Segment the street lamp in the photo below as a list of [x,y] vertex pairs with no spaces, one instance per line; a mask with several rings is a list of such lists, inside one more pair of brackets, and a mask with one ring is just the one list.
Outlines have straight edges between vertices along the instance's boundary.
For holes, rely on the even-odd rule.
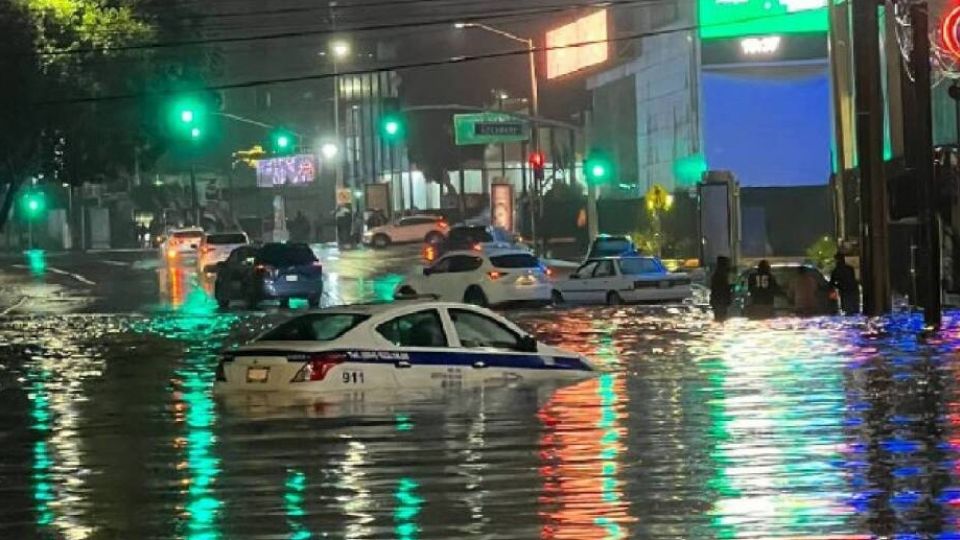
[[[330,42],[330,50],[332,54],[334,74],[333,80],[334,86],[334,135],[337,146],[341,143],[339,106],[340,96],[339,71],[339,61],[344,59],[350,54],[350,45],[346,40],[339,39]],[[344,182],[342,165],[336,166],[336,184],[337,188],[343,187]]]
[[336,143],[331,142],[327,142],[322,144],[320,149],[321,153],[325,160],[332,161],[338,155],[339,149]]
[[[481,23],[471,23],[458,22],[453,25],[456,29],[474,28],[479,29],[527,45],[530,81],[530,115],[533,121],[531,137],[531,141],[534,152],[539,153],[540,149],[539,132],[537,123],[539,112],[538,84],[535,54],[535,46],[532,38],[524,38],[503,30]],[[538,188],[530,189],[533,194],[529,203],[530,211],[531,236],[536,250],[535,204]]]

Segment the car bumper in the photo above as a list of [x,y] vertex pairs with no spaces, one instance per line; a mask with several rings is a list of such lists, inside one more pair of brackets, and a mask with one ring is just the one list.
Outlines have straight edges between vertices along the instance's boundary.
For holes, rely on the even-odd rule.
[[263,296],[266,298],[295,298],[299,297],[304,298],[322,294],[323,288],[322,280],[318,279],[307,280],[303,279],[296,281],[286,281],[283,277],[275,280],[266,280],[263,284]]
[[552,297],[553,285],[550,283],[540,283],[533,285],[514,285],[494,287],[488,288],[485,292],[488,302],[493,305],[497,305],[517,303],[545,303],[551,301]]

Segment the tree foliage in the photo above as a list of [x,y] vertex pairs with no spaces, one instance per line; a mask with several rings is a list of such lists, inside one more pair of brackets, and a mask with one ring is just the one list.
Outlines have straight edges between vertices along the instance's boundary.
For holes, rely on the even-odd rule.
[[5,204],[0,209],[0,227],[5,221],[18,187],[30,177],[42,176],[48,180],[76,185],[120,179],[132,174],[135,162],[146,168],[165,151],[166,142],[159,118],[165,96],[176,89],[201,87],[205,76],[215,67],[215,55],[201,49],[135,47],[158,41],[182,39],[191,35],[190,18],[185,16],[180,3],[174,0],[159,7],[144,0],[11,0],[10,7],[0,12],[0,71],[19,84],[0,86],[0,174]]

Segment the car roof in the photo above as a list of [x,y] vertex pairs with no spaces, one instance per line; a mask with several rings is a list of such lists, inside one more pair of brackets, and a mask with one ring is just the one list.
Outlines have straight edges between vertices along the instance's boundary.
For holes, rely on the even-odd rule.
[[662,261],[657,257],[653,255],[625,254],[615,255],[599,257],[592,257],[586,260],[584,264],[591,262],[609,260],[639,259],[650,259],[655,260],[662,263]]
[[216,236],[235,235],[239,234],[246,235],[246,233],[242,231],[220,231],[216,232],[208,232],[204,234],[207,236]]
[[183,228],[174,228],[169,231],[172,233],[198,233],[203,234],[205,229],[198,227],[185,227]]
[[388,314],[394,311],[400,312],[419,307],[446,308],[464,308],[473,309],[475,306],[454,302],[446,302],[427,297],[419,297],[408,299],[398,299],[391,302],[375,302],[363,304],[353,304],[329,307],[311,311],[302,315],[319,314],[350,314],[374,316]]
[[441,258],[444,258],[456,255],[463,255],[478,256],[495,257],[507,255],[525,255],[536,256],[528,250],[520,248],[504,246],[496,243],[479,244],[481,249],[456,250],[445,253]]

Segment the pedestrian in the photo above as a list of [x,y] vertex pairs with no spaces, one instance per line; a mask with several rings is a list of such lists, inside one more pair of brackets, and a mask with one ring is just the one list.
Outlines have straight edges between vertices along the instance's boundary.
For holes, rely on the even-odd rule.
[[773,275],[770,264],[767,260],[761,260],[758,264],[756,271],[748,279],[748,290],[750,298],[747,315],[750,319],[763,319],[772,317],[774,313],[774,304],[776,295],[784,296],[783,291]]
[[818,311],[818,294],[819,284],[813,273],[812,269],[804,265],[799,265],[793,288],[793,301],[796,314],[800,316],[809,316],[816,315]]
[[730,269],[730,259],[725,256],[718,256],[716,262],[716,266],[711,277],[710,286],[710,304],[714,312],[716,322],[724,322],[727,318],[729,308],[732,302],[732,293],[729,279]]
[[860,313],[860,294],[859,285],[853,267],[846,263],[844,254],[838,252],[835,256],[835,266],[831,274],[830,283],[836,289],[840,298],[841,312],[846,315],[855,315]]
[[352,217],[352,210],[350,205],[341,205],[336,211],[337,242],[340,248],[346,248],[352,243],[351,239]]

